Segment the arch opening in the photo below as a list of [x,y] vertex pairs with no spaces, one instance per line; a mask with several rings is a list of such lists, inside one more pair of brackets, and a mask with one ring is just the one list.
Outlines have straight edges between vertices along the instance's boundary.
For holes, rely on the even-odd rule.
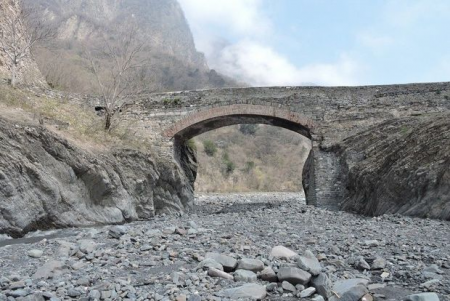
[[[248,109],[241,113],[231,112],[225,109],[223,114],[218,113],[212,114],[207,111],[200,112],[186,117],[166,131],[166,135],[173,139],[174,147],[174,156],[191,182],[192,187],[194,187],[197,176],[198,165],[197,156],[190,146],[188,142],[193,138],[211,131],[235,125],[249,124],[258,125],[269,125],[278,128],[282,128],[298,134],[306,138],[311,142],[313,124],[310,120],[298,114],[282,110],[272,110],[268,113],[254,112],[249,112]],[[308,199],[310,182],[314,173],[312,164],[305,164],[303,170],[299,171],[298,180],[303,188],[307,199],[307,203],[313,203],[313,201]],[[306,163],[310,162],[312,157],[311,150],[308,150]]]

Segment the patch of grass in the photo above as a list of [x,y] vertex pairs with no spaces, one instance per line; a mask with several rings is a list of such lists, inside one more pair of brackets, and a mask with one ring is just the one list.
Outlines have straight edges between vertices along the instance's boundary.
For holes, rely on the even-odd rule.
[[[57,130],[58,134],[73,141],[96,148],[110,148],[114,147],[138,149],[138,150],[147,151],[151,148],[151,142],[147,139],[139,138],[136,128],[133,123],[116,121],[113,128],[108,132],[104,132],[104,118],[96,115],[94,110],[90,111],[88,109],[66,99],[54,98],[49,97],[44,94],[39,94],[25,90],[15,89],[6,84],[0,84],[0,105],[5,106],[15,112],[20,112],[17,117],[8,113],[7,117],[15,119],[19,121],[27,121],[26,116],[31,121],[39,119],[40,123],[53,131],[53,125]],[[57,126],[62,124],[67,125],[63,127]]]
[[163,104],[166,106],[180,106],[181,104],[181,99],[179,98],[167,98],[163,99]]

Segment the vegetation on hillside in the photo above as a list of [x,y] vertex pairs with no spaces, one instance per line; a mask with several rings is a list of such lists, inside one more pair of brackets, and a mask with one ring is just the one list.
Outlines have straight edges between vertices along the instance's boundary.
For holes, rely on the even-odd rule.
[[223,128],[209,132],[194,138],[199,164],[196,185],[196,192],[237,192],[260,191],[302,191],[302,172],[303,166],[310,149],[310,140],[296,133],[281,128],[264,125],[237,125]]
[[77,104],[77,100],[71,99],[72,96],[58,93],[47,93],[40,91],[34,91],[23,89],[15,89],[5,83],[0,83],[0,117],[6,118],[14,122],[22,122],[44,126],[75,143],[92,150],[106,150],[115,147],[124,147],[148,151],[152,144],[147,140],[136,137],[133,124],[122,122],[116,123],[114,127],[108,132],[103,131],[104,123],[104,119],[85,107]]

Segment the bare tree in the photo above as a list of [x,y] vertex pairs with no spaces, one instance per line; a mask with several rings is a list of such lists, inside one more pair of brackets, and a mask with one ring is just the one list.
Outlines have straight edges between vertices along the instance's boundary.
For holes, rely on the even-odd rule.
[[17,74],[19,66],[23,60],[31,56],[31,50],[38,42],[48,39],[54,36],[54,31],[45,25],[41,17],[35,8],[25,8],[21,0],[13,0],[10,2],[13,9],[4,8],[0,10],[0,20],[2,20],[0,28],[0,52],[4,53],[10,64],[11,72],[11,84],[14,88],[17,83]]
[[105,116],[105,130],[110,130],[113,118],[122,107],[126,98],[139,93],[136,79],[139,69],[145,64],[145,60],[140,58],[146,42],[139,38],[139,33],[137,25],[131,24],[127,26],[122,26],[115,32],[114,36],[107,36],[103,37],[100,49],[94,53],[89,51],[87,52],[90,63],[91,70],[95,78],[99,94],[103,105]]

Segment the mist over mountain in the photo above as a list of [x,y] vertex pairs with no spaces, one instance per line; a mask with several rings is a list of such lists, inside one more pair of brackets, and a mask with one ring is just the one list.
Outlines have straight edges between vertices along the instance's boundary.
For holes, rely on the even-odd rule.
[[88,72],[89,64],[83,54],[101,45],[103,36],[112,39],[119,34],[125,34],[121,31],[125,25],[134,22],[139,28],[140,34],[139,38],[145,42],[144,54],[146,61],[146,68],[141,73],[141,79],[149,91],[163,91],[186,90],[238,86],[236,82],[217,73],[209,68],[203,54],[196,50],[194,40],[182,9],[176,0],[130,0],[126,1],[112,0],[25,0],[25,5],[33,7],[44,16],[47,25],[55,28],[57,34],[55,39],[42,45],[35,50],[35,58],[42,72],[49,83],[58,88],[79,92],[92,92],[92,75]]

